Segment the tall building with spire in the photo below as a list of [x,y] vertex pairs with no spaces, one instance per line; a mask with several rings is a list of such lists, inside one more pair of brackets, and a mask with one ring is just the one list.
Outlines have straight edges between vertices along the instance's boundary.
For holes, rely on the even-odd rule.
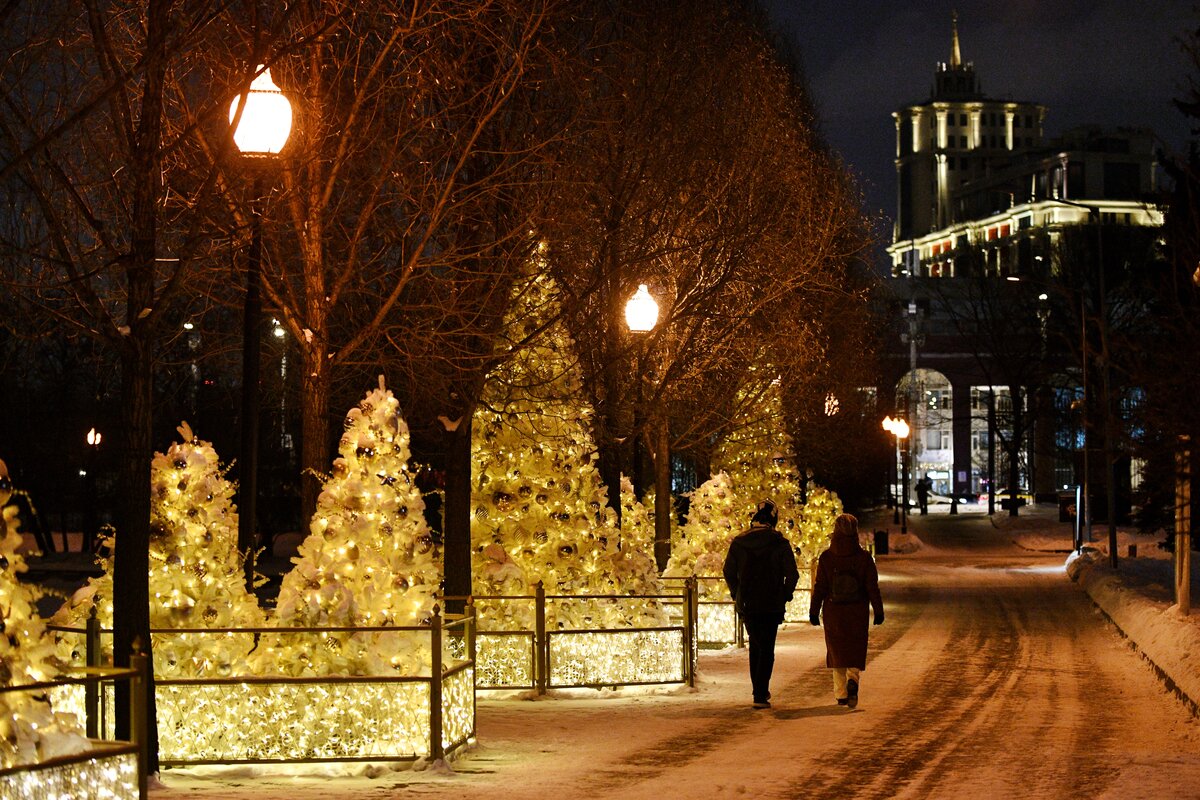
[[930,97],[922,102],[908,105],[893,113],[896,133],[897,213],[893,240],[915,239],[949,225],[957,218],[952,202],[961,184],[986,176],[1011,161],[1011,157],[1041,146],[1046,108],[1038,103],[988,98],[982,91],[973,64],[962,59],[956,14],[953,19],[950,61],[938,63]]
[[1052,138],[1043,134],[1048,108],[1038,103],[985,96],[973,64],[963,59],[956,16],[952,22],[949,60],[937,64],[929,98],[894,111],[897,202],[893,240],[888,250],[893,278],[889,285],[894,316],[887,375],[879,391],[911,425],[906,446],[911,477],[931,480],[935,494],[971,498],[1006,483],[1045,498],[1080,484],[1082,495],[1095,498],[1112,465],[1114,495],[1127,499],[1137,487],[1138,468],[1122,450],[1119,409],[1135,403],[1136,387],[1116,387],[1101,358],[1113,305],[1104,282],[1144,264],[1163,217],[1157,205],[1153,132],[1146,129],[1079,127]]
[[893,111],[896,136],[897,206],[892,245],[888,249],[895,277],[949,277],[966,275],[964,253],[981,250],[984,274],[1007,277],[1029,272],[1040,254],[1033,240],[1046,233],[1053,242],[1062,226],[1088,221],[1088,207],[1097,208],[1103,221],[1146,226],[1161,225],[1161,215],[1145,201],[1156,191],[1153,133],[1147,129],[1080,127],[1048,140],[1042,133],[1048,108],[1033,102],[985,97],[972,63],[963,61],[956,16],[952,20],[950,61],[937,64],[930,99]]

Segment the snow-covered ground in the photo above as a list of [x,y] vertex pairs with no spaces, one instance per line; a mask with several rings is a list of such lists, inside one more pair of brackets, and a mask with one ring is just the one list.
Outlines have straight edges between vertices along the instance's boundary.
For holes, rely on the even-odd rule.
[[[1200,723],[1148,663],[1127,645],[1131,642],[1175,684],[1195,698],[1198,613],[1184,620],[1171,606],[1171,562],[1153,538],[1120,531],[1121,564],[1115,575],[1102,560],[1070,557],[1070,526],[1058,522],[1054,509],[1033,509],[1014,519],[967,508],[954,520],[935,506],[928,517],[912,517],[906,538],[882,515],[863,527],[889,529],[893,554],[879,559],[888,618],[873,632],[861,706],[854,713],[833,704],[821,629],[799,624],[781,630],[770,711],[750,709],[745,650],[704,651],[697,688],[564,692],[537,701],[524,695],[480,696],[477,743],[448,764],[390,767],[254,767],[169,770],[154,785],[151,798],[233,800],[400,797],[500,799],[590,797],[660,800],[676,797],[860,797],[953,798],[964,797],[1193,798],[1200,795]],[[1120,637],[1080,585],[1130,639]],[[1138,559],[1123,557],[1136,542]]]
[[1200,557],[1194,552],[1191,559],[1192,609],[1189,615],[1181,614],[1174,597],[1174,554],[1162,548],[1163,534],[1142,534],[1124,525],[1116,528],[1117,570],[1111,569],[1109,532],[1106,524],[1094,522],[1090,541],[1079,556],[1070,553],[1072,547],[1070,526],[1058,522],[1054,508],[1041,507],[1016,518],[998,515],[992,519],[996,527],[1010,536],[1015,544],[1029,550],[1051,552],[1067,552],[1067,575],[1085,590],[1094,602],[1138,651],[1160,671],[1164,679],[1194,708],[1200,700]]

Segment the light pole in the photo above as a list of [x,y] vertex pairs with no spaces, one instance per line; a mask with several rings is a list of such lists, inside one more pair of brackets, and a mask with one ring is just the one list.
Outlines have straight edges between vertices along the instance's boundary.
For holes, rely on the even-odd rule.
[[263,176],[274,165],[291,132],[292,119],[291,104],[272,80],[269,70],[260,65],[258,74],[247,91],[234,99],[230,107],[230,122],[234,127],[233,138],[253,179],[250,215],[251,237],[247,261],[243,327],[242,399],[241,446],[239,473],[239,514],[238,547],[245,555],[246,585],[252,585],[254,548],[257,541],[255,526],[257,513],[258,444],[260,404],[259,383],[261,352],[260,334]]
[[98,525],[98,513],[96,508],[98,500],[96,466],[98,459],[98,452],[102,439],[102,434],[92,427],[85,436],[85,440],[88,446],[86,477],[88,495],[84,529],[81,542],[81,551],[86,553],[93,551]]
[[[642,385],[645,376],[642,362],[646,346],[645,339],[658,322],[659,306],[650,294],[646,284],[640,284],[638,290],[627,302],[625,308],[626,321],[631,334],[637,338],[636,392],[635,396],[633,458],[633,484],[635,497],[639,500],[644,493],[644,481],[641,445],[644,423]],[[656,427],[654,462],[656,492],[655,497],[654,557],[660,573],[665,568],[670,548],[670,507],[668,435],[665,421],[660,421]]]
[[897,452],[900,456],[903,476],[903,493],[902,498],[903,510],[898,514],[901,527],[901,533],[907,533],[907,499],[908,465],[907,445],[902,449],[901,442],[906,440],[910,432],[909,424],[902,418],[893,418],[889,416],[882,421],[882,427],[895,436]]
[[[921,310],[915,300],[909,300],[907,308],[908,331],[902,334],[902,340],[909,345],[909,366],[908,381],[905,402],[905,413],[911,422],[913,437],[906,442],[903,461],[906,465],[915,460],[914,443],[916,436],[916,429],[920,427],[918,416],[917,353],[918,345],[923,344],[922,338],[919,332],[922,314]],[[901,499],[907,514],[908,487],[907,469],[902,484],[903,495]]]
[[[1113,442],[1115,435],[1110,390],[1109,343],[1106,304],[1106,273],[1103,255],[1103,238],[1102,211],[1099,206],[1055,197],[1055,202],[1087,210],[1096,230],[1096,250],[1098,303],[1097,318],[1100,344],[1103,446],[1106,494],[1106,508],[1110,565],[1116,570],[1118,564],[1116,525],[1116,487]],[[1081,361],[1083,386],[1084,482],[1083,498],[1088,541],[1091,541],[1092,508],[1088,494],[1089,448],[1088,426],[1089,394],[1087,383],[1087,365],[1088,355],[1086,313],[1086,294],[1080,286],[1081,342]]]

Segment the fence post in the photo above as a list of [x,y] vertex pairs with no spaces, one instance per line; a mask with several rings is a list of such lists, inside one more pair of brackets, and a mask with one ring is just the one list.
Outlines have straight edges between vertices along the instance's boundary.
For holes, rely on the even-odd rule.
[[[85,625],[85,665],[90,669],[100,666],[100,629],[95,604],[92,604]],[[85,686],[85,720],[86,736],[90,739],[99,739],[100,683],[89,681]]]
[[136,672],[130,680],[130,720],[131,738],[137,747],[139,800],[144,800],[147,796],[149,731],[147,729],[148,720],[147,709],[147,693],[149,689],[149,660],[143,650],[140,638],[134,640],[129,666]]
[[683,596],[684,608],[684,634],[685,658],[684,667],[685,673],[684,678],[689,687],[695,687],[695,673],[697,658],[697,650],[698,632],[697,628],[698,606],[698,598],[697,585],[695,576],[689,576],[685,579]]
[[539,696],[546,694],[548,686],[548,644],[546,640],[545,591],[543,583],[539,581],[535,588],[535,621],[534,644],[534,667],[536,692]]
[[470,732],[471,737],[475,736],[477,728],[477,721],[476,688],[478,680],[478,668],[476,663],[477,653],[477,626],[476,613],[473,596],[468,596],[465,607],[466,623],[464,634],[466,638],[466,654],[470,663],[473,677],[471,683],[472,695],[472,720]]
[[473,596],[468,596],[464,609],[466,621],[464,631],[464,635],[466,639],[466,656],[468,661],[474,665],[476,658],[476,649],[477,645],[476,638],[477,633],[475,613],[475,608]]
[[442,644],[443,622],[439,607],[434,605],[431,626],[431,673],[430,696],[430,757],[433,762],[444,758],[442,730]]

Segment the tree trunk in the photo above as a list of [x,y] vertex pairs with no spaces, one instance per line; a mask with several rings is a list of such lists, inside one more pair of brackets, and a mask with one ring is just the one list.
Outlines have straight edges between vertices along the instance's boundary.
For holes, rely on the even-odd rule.
[[[446,432],[448,442],[445,479],[445,500],[443,508],[443,531],[444,595],[449,596],[463,596],[472,594],[471,491],[471,434],[472,416],[470,412],[465,412],[456,430]],[[461,600],[446,601],[447,612],[460,613],[464,604]]]
[[[134,339],[122,351],[122,420],[120,469],[118,494],[122,499],[119,505],[114,557],[113,590],[114,614],[113,653],[115,666],[128,668],[135,643],[145,654],[150,655],[150,627],[148,573],[150,531],[152,426],[152,360],[149,346]],[[130,739],[131,731],[129,684],[116,684],[116,735],[118,739]],[[147,718],[151,772],[157,771],[157,743],[153,680],[152,674],[146,685]]]
[[301,516],[302,533],[307,533],[308,523],[315,513],[322,482],[318,476],[326,474],[330,469],[328,445],[330,428],[329,411],[329,401],[331,378],[331,368],[324,347],[315,342],[312,347],[304,352],[306,356],[301,386]]
[[[147,12],[145,73],[137,126],[129,167],[131,179],[130,228],[125,312],[128,332],[120,341],[124,449],[120,479],[120,516],[114,556],[114,665],[127,667],[134,647],[147,654],[150,674],[144,686],[147,717],[148,771],[158,771],[158,746],[150,630],[148,571],[150,531],[154,356],[158,213],[163,190],[160,150],[164,116],[165,79],[168,56],[166,49],[173,2],[151,3]],[[132,738],[128,685],[118,684],[115,721],[117,738]]]

